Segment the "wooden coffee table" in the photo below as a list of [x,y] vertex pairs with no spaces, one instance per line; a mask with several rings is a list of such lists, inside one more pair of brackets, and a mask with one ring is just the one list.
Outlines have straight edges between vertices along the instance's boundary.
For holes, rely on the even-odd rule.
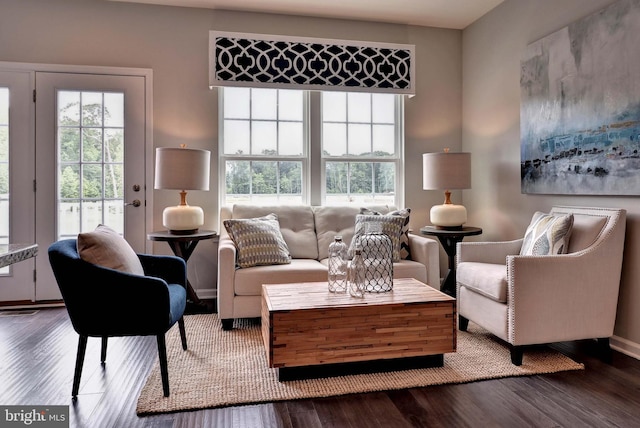
[[377,371],[385,371],[423,367],[442,366],[444,361],[443,353],[456,352],[456,299],[413,279],[394,279],[393,291],[381,293],[366,293],[364,299],[353,298],[347,294],[328,293],[327,282],[262,285],[262,334],[266,349],[269,367],[278,368],[279,380],[332,376]]

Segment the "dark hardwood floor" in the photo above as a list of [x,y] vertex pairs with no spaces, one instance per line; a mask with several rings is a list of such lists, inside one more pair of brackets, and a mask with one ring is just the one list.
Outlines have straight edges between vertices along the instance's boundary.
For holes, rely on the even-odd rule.
[[463,384],[374,393],[177,413],[137,418],[135,411],[137,397],[157,356],[155,337],[110,339],[106,367],[99,364],[100,339],[89,339],[79,397],[75,403],[70,398],[77,340],[64,307],[30,311],[0,311],[0,405],[70,405],[71,427],[239,427],[590,427],[640,427],[640,361],[614,351],[611,365],[598,360],[596,342],[586,341],[559,344],[553,346],[587,365],[584,371],[494,380]]

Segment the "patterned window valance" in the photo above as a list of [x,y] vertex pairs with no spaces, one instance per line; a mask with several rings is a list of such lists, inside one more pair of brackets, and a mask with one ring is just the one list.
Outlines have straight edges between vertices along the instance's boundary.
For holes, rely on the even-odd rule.
[[379,92],[414,95],[415,91],[415,72],[414,46],[382,43],[345,41],[338,40],[235,33],[210,31],[210,65],[209,76],[210,86],[242,86],[318,90]]

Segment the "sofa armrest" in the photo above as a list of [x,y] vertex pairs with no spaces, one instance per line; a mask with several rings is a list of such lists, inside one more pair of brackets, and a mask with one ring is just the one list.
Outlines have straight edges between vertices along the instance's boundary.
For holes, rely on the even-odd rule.
[[519,254],[522,245],[523,239],[509,241],[487,242],[462,242],[458,243],[456,259],[456,264],[464,262],[475,262],[497,264],[505,264],[507,256]]
[[436,289],[440,289],[440,277],[439,254],[439,242],[431,238],[424,236],[410,233],[408,236],[409,238],[409,246],[412,260],[423,264],[427,270],[427,283]]
[[236,248],[232,240],[227,235],[220,237],[218,249],[218,268],[217,291],[217,300],[218,314],[221,319],[226,319],[233,318],[233,301],[235,294],[234,285],[235,281],[236,259]]

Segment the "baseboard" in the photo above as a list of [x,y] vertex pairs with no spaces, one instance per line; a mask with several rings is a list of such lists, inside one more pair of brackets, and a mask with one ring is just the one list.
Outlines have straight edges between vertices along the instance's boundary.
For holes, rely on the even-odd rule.
[[610,340],[610,346],[613,350],[617,351],[634,358],[640,360],[640,344],[631,341],[614,335]]

